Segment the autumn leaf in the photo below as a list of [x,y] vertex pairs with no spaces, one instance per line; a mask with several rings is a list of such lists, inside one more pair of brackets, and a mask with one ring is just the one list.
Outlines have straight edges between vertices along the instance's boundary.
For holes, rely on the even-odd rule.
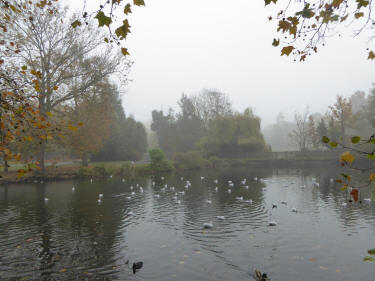
[[123,22],[123,25],[117,28],[115,31],[116,36],[120,38],[121,39],[122,39],[126,38],[128,33],[130,33],[130,26],[127,19],[126,18]]
[[268,5],[272,2],[276,4],[278,0],[265,0],[265,5]]
[[359,19],[359,18],[364,16],[364,13],[362,12],[357,12],[359,13],[355,13],[354,17],[357,19]]
[[375,55],[374,51],[370,51],[368,57],[368,59],[372,59],[371,60],[375,59]]
[[300,58],[300,61],[305,61],[306,57],[305,53],[304,56],[303,54]]
[[127,49],[128,48],[121,48],[121,51],[124,56],[129,55],[129,53]]
[[357,4],[357,8],[360,9],[362,7],[367,7],[369,5],[369,1],[367,0],[356,0]]
[[375,259],[374,258],[370,256],[367,256],[363,258],[363,261],[367,262],[368,261],[374,261]]
[[280,41],[281,40],[273,39],[273,41],[272,46],[277,47],[279,45]]
[[290,29],[291,27],[291,23],[285,20],[281,20],[280,22],[279,20],[279,25],[277,31],[279,32],[280,30],[284,33]]
[[342,152],[340,159],[340,161],[342,161],[346,162],[350,164],[354,161],[355,157],[348,151],[343,153]]
[[134,5],[139,6],[145,6],[145,4],[144,0],[133,0]]
[[131,6],[131,4],[129,3],[125,6],[124,10],[124,14],[127,15],[130,13],[132,13]]
[[32,141],[33,137],[32,139],[32,136],[24,136],[24,140],[27,141]]
[[332,6],[335,8],[340,8],[338,7],[342,4],[343,0],[333,0],[332,2]]
[[353,136],[351,140],[353,144],[355,144],[359,142],[360,141],[360,137],[358,136],[354,136],[354,138]]
[[373,255],[375,255],[375,249],[369,249],[368,252],[368,254]]
[[98,26],[101,27],[105,25],[109,27],[110,23],[111,25],[112,19],[104,14],[104,12],[100,11],[99,11],[95,17],[97,20],[98,18]]
[[288,47],[284,47],[281,51],[281,56],[285,55],[289,56],[292,51],[293,51],[294,47],[292,46],[286,46]]
[[327,136],[323,136],[322,138],[322,142],[325,143],[329,143],[330,141],[330,140]]
[[369,179],[369,181],[374,181],[375,183],[375,173],[371,173]]
[[346,191],[348,187],[348,184],[343,184],[342,188],[341,186],[341,191]]
[[79,26],[81,26],[81,22],[79,20],[75,20],[71,25],[74,29],[75,28]]

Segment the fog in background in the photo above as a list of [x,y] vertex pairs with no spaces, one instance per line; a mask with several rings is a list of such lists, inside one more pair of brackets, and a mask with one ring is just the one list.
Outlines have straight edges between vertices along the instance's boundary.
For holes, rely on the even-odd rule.
[[[216,89],[227,94],[233,103],[235,109],[241,111],[250,106],[262,120],[262,127],[276,122],[277,114],[282,111],[287,120],[293,120],[294,111],[301,111],[308,105],[311,112],[325,112],[339,94],[348,97],[357,90],[368,91],[375,80],[375,64],[367,59],[367,49],[368,37],[364,35],[354,38],[350,34],[340,37],[329,38],[326,45],[304,63],[294,62],[292,57],[280,57],[280,48],[274,48],[271,44],[273,38],[277,36],[275,22],[269,22],[267,16],[276,14],[274,7],[264,7],[264,1],[239,0],[235,1],[211,0],[200,1],[196,0],[148,0],[145,7],[135,7],[130,18],[131,32],[126,43],[134,63],[130,76],[131,81],[123,98],[123,104],[127,114],[131,114],[137,119],[149,124],[153,108],[166,110],[171,106],[177,109],[177,101],[182,93],[197,94],[203,88]],[[63,0],[62,4],[82,11],[83,1]],[[94,10],[100,1],[89,1],[88,8]]]

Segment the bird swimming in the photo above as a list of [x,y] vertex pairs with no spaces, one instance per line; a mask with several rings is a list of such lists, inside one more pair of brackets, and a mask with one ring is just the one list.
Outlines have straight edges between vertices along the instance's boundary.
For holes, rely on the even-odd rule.
[[203,228],[205,229],[209,229],[213,227],[213,225],[212,221],[208,222],[207,222],[203,224]]
[[132,270],[133,270],[133,274],[134,274],[143,267],[143,263],[144,262],[141,261],[133,263]]

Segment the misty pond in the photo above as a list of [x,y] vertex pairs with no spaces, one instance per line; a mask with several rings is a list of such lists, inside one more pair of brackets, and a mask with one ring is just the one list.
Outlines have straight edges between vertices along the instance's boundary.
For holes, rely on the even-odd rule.
[[[243,170],[195,173],[130,181],[114,177],[99,181],[69,181],[18,185],[0,186],[0,280],[253,280],[252,275],[255,269],[266,272],[272,280],[288,281],[299,280],[313,281],[320,280],[374,280],[375,264],[362,261],[373,244],[375,233],[375,204],[364,200],[361,204],[348,202],[346,196],[331,178],[335,177],[335,171],[321,170]],[[138,261],[143,261],[143,267],[134,275],[130,265]],[[186,189],[186,180],[191,181],[191,186]],[[369,197],[369,191],[361,196]],[[272,221],[276,222],[274,226],[268,225]],[[99,194],[103,194],[99,203]]]

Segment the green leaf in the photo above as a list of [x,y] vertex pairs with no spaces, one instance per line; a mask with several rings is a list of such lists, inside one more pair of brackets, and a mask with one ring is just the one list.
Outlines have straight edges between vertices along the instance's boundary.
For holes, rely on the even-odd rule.
[[337,142],[329,142],[329,144],[332,148],[336,148],[338,144]]
[[111,18],[106,16],[104,13],[105,12],[99,11],[95,17],[96,18],[98,19],[98,26],[101,27],[105,25],[109,27],[110,23],[111,25],[112,20]]
[[368,156],[368,159],[372,160],[375,160],[375,154],[368,154],[367,158]]
[[367,262],[368,261],[374,261],[375,259],[374,258],[370,256],[367,256],[363,258],[363,261]]
[[70,25],[74,28],[78,27],[76,26],[81,26],[81,22],[78,20],[76,20]]
[[375,255],[375,249],[369,249],[368,252],[368,254],[373,255]]
[[134,5],[139,6],[145,6],[145,4],[144,0],[133,0]]
[[279,45],[280,41],[281,40],[273,39],[273,41],[272,46],[277,47]]
[[311,4],[307,3],[302,11],[296,13],[296,15],[300,15],[304,18],[310,18],[314,16],[316,14],[312,11],[314,10],[310,8],[309,9],[310,5]]
[[272,2],[276,4],[278,0],[263,0],[265,1],[265,5],[268,5]]
[[130,13],[132,13],[131,6],[131,4],[129,3],[125,6],[124,10],[124,14],[127,15]]
[[322,138],[322,142],[325,143],[329,143],[330,141],[330,140],[327,136],[323,136]]
[[359,142],[360,141],[360,137],[359,136],[355,136],[351,138],[352,143],[355,144]]

